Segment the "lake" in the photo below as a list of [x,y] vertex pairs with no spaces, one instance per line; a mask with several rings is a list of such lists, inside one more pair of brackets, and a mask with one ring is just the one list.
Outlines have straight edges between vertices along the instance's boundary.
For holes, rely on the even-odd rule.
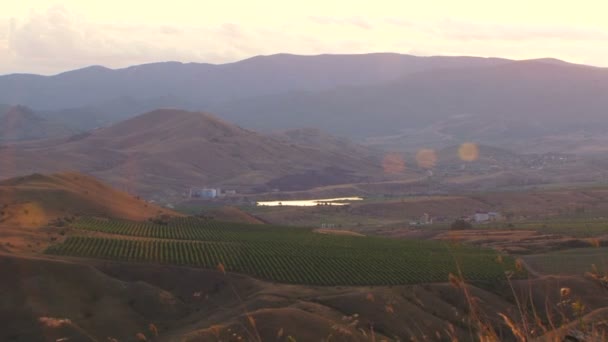
[[316,199],[304,200],[295,200],[273,201],[263,201],[257,202],[257,206],[306,206],[329,205],[333,205],[338,206],[347,205],[351,203],[349,202],[364,200],[360,197],[344,197],[342,198]]

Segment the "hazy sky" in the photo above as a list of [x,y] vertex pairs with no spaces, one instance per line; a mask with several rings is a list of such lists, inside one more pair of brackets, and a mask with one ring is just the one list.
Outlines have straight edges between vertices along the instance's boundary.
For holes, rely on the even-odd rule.
[[581,63],[608,66],[608,1],[604,0],[509,0],[409,0],[341,1],[321,0],[291,1],[250,0],[244,1],[218,0],[103,0],[0,0],[0,73],[27,72],[50,74],[94,64],[116,67],[166,60],[220,63],[233,61],[256,55],[284,52],[300,54],[394,52],[422,55],[465,55],[506,57],[518,59],[544,57],[554,57]]

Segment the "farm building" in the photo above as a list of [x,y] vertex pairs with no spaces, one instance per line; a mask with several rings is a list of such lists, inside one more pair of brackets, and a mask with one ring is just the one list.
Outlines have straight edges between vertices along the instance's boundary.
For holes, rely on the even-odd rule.
[[190,198],[195,198],[212,199],[217,198],[220,192],[220,190],[219,189],[211,188],[191,188],[190,191]]
[[500,213],[496,212],[478,212],[473,215],[473,221],[477,223],[481,223],[492,222],[500,220],[501,217]]

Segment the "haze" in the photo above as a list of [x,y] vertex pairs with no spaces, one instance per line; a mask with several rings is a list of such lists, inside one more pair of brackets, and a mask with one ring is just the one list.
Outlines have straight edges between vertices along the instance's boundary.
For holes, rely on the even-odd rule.
[[394,52],[422,55],[452,55],[497,56],[516,59],[553,57],[579,63],[608,66],[608,24],[604,16],[607,5],[601,1],[556,2],[552,1],[511,1],[498,6],[493,2],[473,0],[463,1],[379,1],[373,2],[333,1],[329,4],[318,0],[287,4],[280,1],[207,1],[179,0],[164,2],[107,0],[102,2],[67,0],[51,1],[41,0],[5,1],[0,18],[0,73],[31,73],[52,74],[89,65],[102,65],[114,68],[143,63],[171,60],[194,62],[226,63],[257,55],[283,52],[300,54]]

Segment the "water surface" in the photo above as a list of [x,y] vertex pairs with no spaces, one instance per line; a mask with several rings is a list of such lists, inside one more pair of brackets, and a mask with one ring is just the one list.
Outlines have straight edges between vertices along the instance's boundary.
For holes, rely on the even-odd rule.
[[257,202],[257,206],[306,206],[329,205],[334,205],[336,206],[347,205],[354,201],[359,201],[364,198],[358,197],[344,197],[342,198],[316,199],[304,200],[296,200],[274,201],[263,201]]

